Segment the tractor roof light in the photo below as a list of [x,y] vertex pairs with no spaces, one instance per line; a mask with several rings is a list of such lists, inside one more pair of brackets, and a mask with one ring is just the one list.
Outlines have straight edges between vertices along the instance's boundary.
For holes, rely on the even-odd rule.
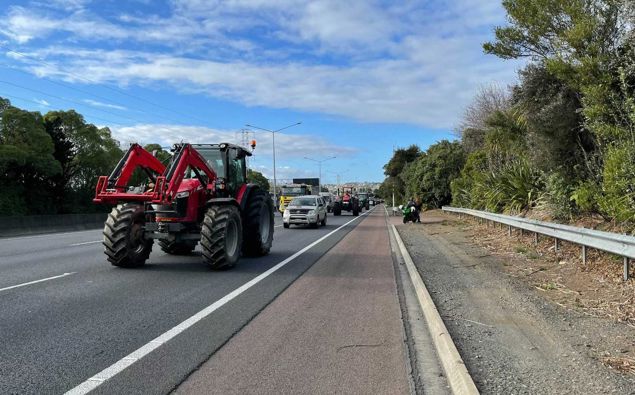
[[254,139],[255,140],[251,140],[250,145],[253,151],[254,149],[255,151],[256,145],[256,140]]

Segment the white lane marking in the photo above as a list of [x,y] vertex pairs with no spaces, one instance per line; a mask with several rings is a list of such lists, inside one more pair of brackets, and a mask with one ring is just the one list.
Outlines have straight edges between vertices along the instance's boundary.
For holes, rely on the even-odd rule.
[[284,225],[275,225],[274,228],[282,227]]
[[86,394],[98,387],[105,382],[167,342],[208,316],[212,313],[237,297],[307,251],[323,241],[338,231],[354,221],[372,212],[372,208],[371,210],[347,222],[284,260],[228,294],[156,338],[152,340],[140,348],[68,391],[65,395],[73,395]]
[[103,242],[103,240],[98,240],[94,241],[91,241],[78,243],[70,244],[70,246],[78,246],[90,244],[99,243]]
[[70,273],[66,273],[59,275],[51,277],[33,281],[20,284],[3,288],[0,288],[0,292],[8,290],[26,286],[42,282],[51,280],[68,276],[75,274],[77,273],[75,272],[68,272]]

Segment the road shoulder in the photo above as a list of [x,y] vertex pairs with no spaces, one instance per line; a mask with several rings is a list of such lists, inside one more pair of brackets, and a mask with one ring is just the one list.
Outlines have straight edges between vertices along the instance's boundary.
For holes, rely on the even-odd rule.
[[486,393],[632,393],[635,383],[633,377],[618,373],[602,365],[595,357],[595,338],[621,336],[621,341],[628,342],[623,326],[621,332],[618,324],[596,319],[564,309],[547,301],[539,295],[538,291],[507,275],[503,269],[505,261],[472,244],[462,229],[445,218],[428,216],[422,224],[399,225],[398,229],[453,339],[480,391]]
[[410,386],[400,309],[388,237],[383,212],[377,210],[365,219],[197,370],[177,389],[175,393],[337,393],[410,393]]

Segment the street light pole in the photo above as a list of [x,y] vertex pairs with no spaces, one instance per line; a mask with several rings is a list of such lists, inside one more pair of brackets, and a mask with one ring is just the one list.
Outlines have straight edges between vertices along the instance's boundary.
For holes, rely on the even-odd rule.
[[348,173],[349,169],[342,172],[336,172],[330,171],[329,173],[336,175],[337,186],[338,194],[341,186],[341,179],[344,174]]
[[272,133],[272,137],[273,167],[273,177],[274,183],[273,187],[274,199],[275,200],[274,204],[277,208],[278,203],[277,194],[277,190],[276,167],[276,162],[275,139],[275,133],[288,128],[299,125],[303,122],[299,122],[295,123],[276,130],[271,130],[249,124],[246,124],[247,127],[249,127]]
[[305,157],[303,158],[309,160],[310,160],[318,163],[319,167],[318,189],[318,196],[321,191],[321,166],[323,162],[337,158],[334,156],[319,160],[313,158]]

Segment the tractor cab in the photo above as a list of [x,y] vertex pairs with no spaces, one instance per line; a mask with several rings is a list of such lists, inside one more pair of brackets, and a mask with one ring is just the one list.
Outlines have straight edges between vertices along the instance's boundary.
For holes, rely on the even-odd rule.
[[227,143],[220,144],[192,144],[191,146],[204,158],[208,165],[217,175],[216,186],[217,193],[229,196],[233,196],[237,193],[241,186],[247,183],[247,176],[246,157],[253,154],[241,146]]

